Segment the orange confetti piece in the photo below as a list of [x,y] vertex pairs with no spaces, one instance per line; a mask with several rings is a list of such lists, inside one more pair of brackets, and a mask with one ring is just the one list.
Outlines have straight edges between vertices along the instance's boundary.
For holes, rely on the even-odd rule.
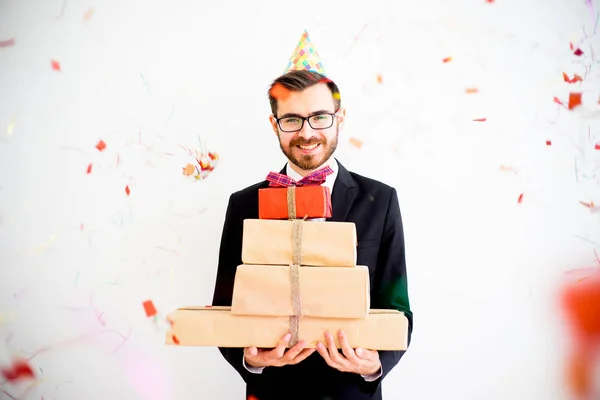
[[92,163],[90,163],[87,168],[87,174],[90,174],[92,171]]
[[382,82],[382,76],[381,74],[377,74],[377,83],[381,84]]
[[552,144],[550,140],[546,140],[546,145],[549,146]]
[[101,139],[97,144],[96,147],[99,151],[103,151],[106,147],[105,141],[104,143]]
[[576,74],[575,73],[573,78],[569,78],[569,77],[564,71],[563,74],[563,78],[565,82],[570,83],[582,82],[584,80],[578,75]]
[[217,160],[218,158],[218,154],[216,153],[209,152],[208,155],[211,160]]
[[363,143],[363,142],[356,138],[352,137],[349,139],[349,143],[355,147],[359,149],[362,147]]
[[193,164],[188,163],[184,169],[183,167],[183,173],[185,176],[189,176],[194,174],[195,170],[195,168]]
[[441,60],[443,61],[441,62],[446,63],[450,62],[454,59],[451,57],[447,57]]
[[588,397],[592,388],[592,363],[588,356],[586,358],[581,350],[576,353],[571,355],[566,369],[566,380],[571,391],[578,397],[583,399]]
[[179,345],[180,343],[179,339],[173,334],[172,335],[172,339],[175,344]]
[[480,91],[476,88],[469,88],[465,89],[466,93],[469,94],[474,94],[479,92]]
[[59,62],[55,60],[51,60],[51,65],[54,70],[59,71],[61,70],[61,67]]
[[589,203],[587,202],[579,201],[580,204],[588,208],[593,209],[595,208],[595,205],[593,201],[589,202]]
[[35,376],[32,369],[26,361],[16,361],[11,367],[2,369],[1,373],[4,378],[9,381],[13,381],[23,379],[32,378]]
[[290,93],[289,90],[279,83],[277,83],[271,88],[270,93],[270,95],[275,99],[284,101],[288,98]]
[[125,189],[125,191],[127,195],[128,196],[129,196],[131,191],[130,190],[129,186],[127,185]]
[[478,118],[472,120],[475,122],[484,122],[488,119],[485,117],[481,118]]
[[146,313],[147,317],[152,317],[156,315],[157,315],[157,311],[152,301],[150,300],[148,300],[143,302],[143,306]]
[[582,104],[582,94],[581,92],[575,93],[573,92],[569,94],[569,99],[568,108],[571,110],[578,106]]
[[523,198],[524,194],[523,193],[519,195],[517,202],[520,204],[522,203]]
[[89,8],[84,15],[84,20],[89,21],[94,13],[94,9],[93,8]]

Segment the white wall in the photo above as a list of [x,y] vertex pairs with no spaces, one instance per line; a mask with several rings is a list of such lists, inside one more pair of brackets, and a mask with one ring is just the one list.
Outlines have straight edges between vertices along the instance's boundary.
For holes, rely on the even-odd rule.
[[[0,397],[62,399],[241,399],[244,391],[242,381],[214,348],[181,348],[164,346],[165,315],[182,305],[202,305],[211,302],[221,228],[229,193],[261,180],[271,170],[279,170],[285,161],[268,124],[267,87],[283,70],[303,30],[307,28],[330,76],[339,84],[349,118],[337,156],[350,169],[397,187],[405,226],[410,295],[415,315],[413,347],[384,382],[386,399],[567,399],[561,373],[568,341],[555,302],[556,283],[565,270],[596,265],[594,250],[600,253],[600,214],[581,205],[579,201],[600,203],[600,121],[598,111],[600,42],[595,28],[600,2],[527,0],[469,1],[252,1],[30,1],[4,0],[0,2],[0,42],[14,38],[14,45],[0,48],[0,365],[7,366],[14,356],[31,357],[37,380],[1,385]],[[222,160],[208,180],[193,183],[180,174],[188,159],[177,143],[195,147],[199,136]],[[566,102],[570,90],[584,90],[584,106],[571,112],[552,101],[555,96]],[[156,321],[145,317],[141,302],[151,298],[162,316]],[[562,72],[584,76],[590,65],[585,81],[570,86],[562,80]],[[585,52],[580,58],[571,54],[570,40]],[[365,142],[360,150],[347,143],[352,136]],[[101,138],[108,146],[101,154],[94,147]],[[52,70],[51,59],[60,61],[61,71]],[[501,165],[514,167],[519,173],[501,171]],[[465,94],[468,87],[479,87],[479,94]]]

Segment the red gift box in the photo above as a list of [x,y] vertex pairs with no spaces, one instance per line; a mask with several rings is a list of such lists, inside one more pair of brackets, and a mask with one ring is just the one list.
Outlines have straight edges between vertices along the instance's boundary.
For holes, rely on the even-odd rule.
[[324,186],[290,186],[288,187],[276,187],[259,189],[259,219],[292,219],[315,218],[330,218],[332,214],[331,195],[329,188]]

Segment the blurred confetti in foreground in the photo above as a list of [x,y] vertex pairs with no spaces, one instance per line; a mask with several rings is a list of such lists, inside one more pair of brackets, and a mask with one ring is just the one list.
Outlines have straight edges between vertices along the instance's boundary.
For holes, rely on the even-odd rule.
[[584,269],[571,272],[561,289],[560,303],[567,322],[568,329],[571,336],[571,350],[567,357],[565,372],[567,385],[574,399],[586,400],[597,399],[597,393],[593,393],[595,384],[594,375],[600,361],[600,267]]
[[183,169],[183,174],[187,177],[192,176],[197,180],[202,180],[207,178],[210,173],[214,170],[219,159],[218,153],[203,150],[191,149],[180,144],[179,146],[185,150],[195,161],[192,163],[188,163]]

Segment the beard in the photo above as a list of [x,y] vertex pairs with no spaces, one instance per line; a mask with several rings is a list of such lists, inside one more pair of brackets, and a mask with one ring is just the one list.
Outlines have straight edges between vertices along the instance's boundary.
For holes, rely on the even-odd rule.
[[[311,171],[321,167],[324,163],[328,161],[337,148],[339,132],[339,126],[336,126],[336,134],[329,142],[326,138],[313,137],[306,141],[303,137],[298,137],[291,140],[287,149],[282,145],[281,136],[279,133],[279,143],[282,151],[291,163],[292,163],[304,171]],[[309,154],[295,156],[292,151],[297,145],[310,146],[318,143],[322,149],[322,153],[317,155]]]

